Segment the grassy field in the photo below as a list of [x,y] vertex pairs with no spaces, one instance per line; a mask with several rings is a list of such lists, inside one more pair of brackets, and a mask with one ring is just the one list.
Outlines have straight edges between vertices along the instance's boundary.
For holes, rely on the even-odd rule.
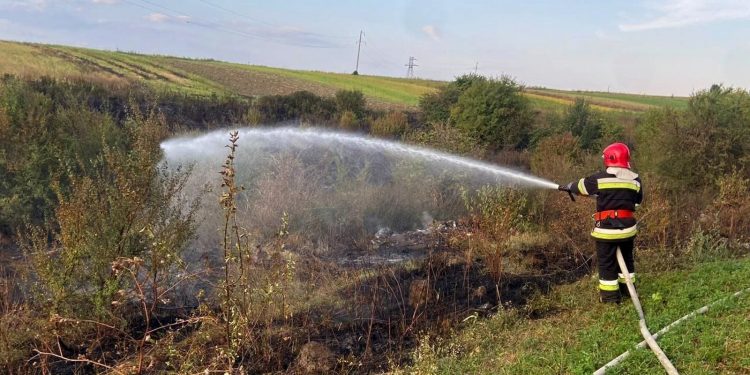
[[[28,76],[46,75],[59,78],[85,79],[101,81],[113,84],[125,84],[129,82],[141,82],[161,90],[177,90],[198,95],[225,94],[247,96],[257,96],[292,93],[303,89],[321,95],[330,96],[340,89],[355,89],[363,92],[372,106],[383,108],[408,108],[416,106],[421,96],[433,92],[445,83],[438,81],[362,75],[358,76],[340,73],[294,70],[226,62],[97,50],[64,46],[35,44],[0,41],[0,72]],[[686,98],[581,91],[579,92],[534,88],[525,92],[535,107],[544,111],[561,111],[578,97],[585,97],[596,110],[641,112],[653,107],[670,106],[681,108],[687,105]]]
[[[467,318],[464,328],[448,341],[421,346],[415,355],[415,365],[408,372],[443,374],[461,373],[526,374],[589,374],[642,340],[638,330],[637,316],[630,300],[616,306],[598,304],[595,278],[589,278],[553,289],[549,294],[536,296],[525,310],[505,310],[486,320]],[[658,342],[679,371],[688,374],[750,374],[750,314],[750,293],[724,300],[708,312],[672,329]],[[729,296],[734,292],[749,287],[747,280],[750,276],[750,259],[703,263],[681,271],[640,274],[638,288],[650,328],[654,332],[698,308]],[[663,373],[658,362],[649,350],[638,350],[608,374],[650,374]]]
[[548,98],[557,99],[563,101],[571,101],[578,97],[582,97],[586,99],[595,106],[612,109],[619,109],[637,111],[643,111],[653,107],[665,107],[665,106],[683,109],[687,106],[687,98],[683,97],[647,95],[585,91],[566,91],[542,88],[531,88],[526,91],[531,95]]

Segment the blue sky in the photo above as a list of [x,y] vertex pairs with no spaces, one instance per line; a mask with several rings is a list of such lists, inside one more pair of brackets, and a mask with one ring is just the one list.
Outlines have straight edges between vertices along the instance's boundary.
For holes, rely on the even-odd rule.
[[491,76],[508,74],[525,84],[557,88],[686,95],[715,83],[750,88],[750,1],[746,0],[524,1],[498,1],[482,0],[444,1],[412,0],[308,1],[153,0],[0,0],[0,39],[17,40],[194,57],[210,57],[222,60],[299,69],[350,72],[354,69],[358,31],[365,32],[359,71],[363,74],[404,76],[409,55],[417,57],[416,75],[424,78],[447,79],[473,71],[478,61],[478,73]]

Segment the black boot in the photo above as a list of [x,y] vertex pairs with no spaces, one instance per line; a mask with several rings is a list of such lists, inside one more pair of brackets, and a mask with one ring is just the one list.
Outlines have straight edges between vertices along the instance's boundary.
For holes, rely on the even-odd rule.
[[619,289],[620,295],[624,298],[630,298],[630,293],[626,283],[619,283]]
[[621,301],[621,296],[620,291],[616,290],[617,291],[608,291],[600,290],[600,302],[605,303],[614,303],[619,304]]

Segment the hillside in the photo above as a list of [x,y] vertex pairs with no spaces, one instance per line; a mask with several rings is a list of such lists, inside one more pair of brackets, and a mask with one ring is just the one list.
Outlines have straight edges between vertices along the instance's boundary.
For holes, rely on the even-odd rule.
[[[26,76],[49,76],[95,80],[117,85],[132,82],[141,82],[158,89],[177,90],[198,95],[223,94],[232,94],[244,96],[259,96],[291,93],[300,90],[306,90],[319,95],[330,96],[340,89],[353,89],[362,91],[373,106],[381,108],[403,108],[415,106],[422,95],[432,92],[444,83],[439,81],[336,73],[294,70],[216,61],[98,50],[74,47],[0,41],[0,74],[8,73]],[[539,88],[527,89],[526,94],[537,108],[544,110],[559,110],[570,104],[578,97],[584,97],[589,100],[594,108],[601,110],[620,110],[640,112],[653,107],[668,106],[683,108],[687,102],[686,98],[612,93],[567,91]]]

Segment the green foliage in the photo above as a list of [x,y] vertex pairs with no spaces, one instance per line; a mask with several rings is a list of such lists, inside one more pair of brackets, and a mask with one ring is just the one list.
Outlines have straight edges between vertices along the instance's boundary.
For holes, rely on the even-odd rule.
[[269,124],[293,120],[312,121],[322,121],[326,122],[332,119],[337,110],[335,101],[321,97],[306,91],[299,91],[289,95],[282,95],[264,96],[255,101],[252,108],[253,120]]
[[688,240],[685,249],[686,254],[690,260],[696,263],[705,262],[717,259],[727,258],[730,253],[730,248],[728,240],[715,231],[705,231],[700,229],[696,229]]
[[362,118],[366,110],[366,105],[364,96],[362,92],[357,90],[340,90],[336,92],[335,97],[336,108],[340,113],[349,112],[353,113],[358,118]]
[[750,171],[750,95],[744,90],[714,85],[708,90],[699,92],[690,99],[687,110],[683,113],[668,109],[650,113],[638,131],[638,145],[646,150],[648,155],[648,165],[667,178],[673,189],[695,191],[701,189],[712,188],[717,178],[735,170],[741,171],[747,176]]
[[47,92],[39,86],[56,87],[46,80],[28,83],[7,76],[0,85],[0,174],[0,231],[8,232],[27,223],[40,224],[52,218],[57,196],[52,189],[54,181],[62,180],[64,190],[67,173],[88,174],[94,157],[101,151],[101,140],[112,140],[118,138],[119,130],[110,118],[81,104],[73,90],[54,93]]
[[601,148],[600,140],[603,130],[603,120],[592,111],[588,102],[582,98],[576,98],[574,104],[569,107],[566,114],[562,120],[563,131],[568,131],[578,138],[580,145],[582,149],[590,152],[597,151]]
[[[485,320],[467,320],[460,331],[448,340],[436,341],[422,341],[414,356],[414,364],[403,372],[446,373],[543,374],[590,373],[628,349],[632,355],[609,373],[647,374],[664,372],[654,354],[647,349],[632,350],[642,339],[638,331],[637,318],[631,304],[612,306],[599,305],[595,279],[584,278],[571,284],[556,286],[546,294],[535,296],[531,306],[540,308],[548,313],[536,319],[524,319],[524,309],[504,309]],[[750,298],[746,294],[721,301],[706,313],[681,323],[659,339],[659,344],[680,371],[687,373],[742,373],[747,367],[747,352],[750,348],[750,342],[744,339],[750,332],[750,327],[746,324]],[[638,290],[650,327],[655,331],[702,306],[727,297],[742,287],[744,279],[750,276],[750,263],[747,259],[704,263],[688,270],[656,273],[639,273]],[[658,293],[662,298],[647,298]]]
[[490,80],[475,82],[459,96],[457,103],[451,110],[451,122],[477,139],[495,149],[521,149],[528,146],[533,117],[528,100],[522,95],[520,86],[509,77],[503,77],[498,80]]
[[422,113],[424,121],[430,124],[439,123],[447,123],[450,119],[452,107],[458,102],[458,97],[475,83],[487,82],[487,78],[473,74],[468,74],[460,76],[436,92],[423,95],[419,101],[419,107]]
[[115,295],[122,289],[128,289],[139,275],[128,275],[113,271],[115,262],[124,258],[133,259],[137,266],[143,268],[153,283],[167,277],[171,268],[179,262],[180,253],[192,236],[193,205],[180,200],[180,195],[187,178],[187,173],[170,174],[165,166],[156,167],[162,155],[158,144],[165,131],[164,123],[153,113],[146,118],[135,111],[131,120],[127,122],[122,147],[105,143],[101,146],[102,152],[95,161],[91,175],[85,176],[74,174],[67,176],[70,181],[70,193],[58,190],[59,205],[55,211],[58,227],[52,235],[52,245],[47,244],[48,233],[33,230],[29,250],[33,257],[34,268],[39,279],[40,301],[51,301],[51,313],[70,314],[79,318],[110,318],[116,315]]
[[475,228],[472,239],[467,246],[467,252],[476,255],[481,258],[487,271],[496,283],[496,290],[498,301],[501,298],[498,285],[502,279],[512,255],[508,251],[514,247],[508,245],[514,235],[529,229],[531,223],[529,198],[524,192],[500,187],[487,186],[477,190],[474,195],[464,191],[463,198],[467,210],[471,216],[472,223]]

